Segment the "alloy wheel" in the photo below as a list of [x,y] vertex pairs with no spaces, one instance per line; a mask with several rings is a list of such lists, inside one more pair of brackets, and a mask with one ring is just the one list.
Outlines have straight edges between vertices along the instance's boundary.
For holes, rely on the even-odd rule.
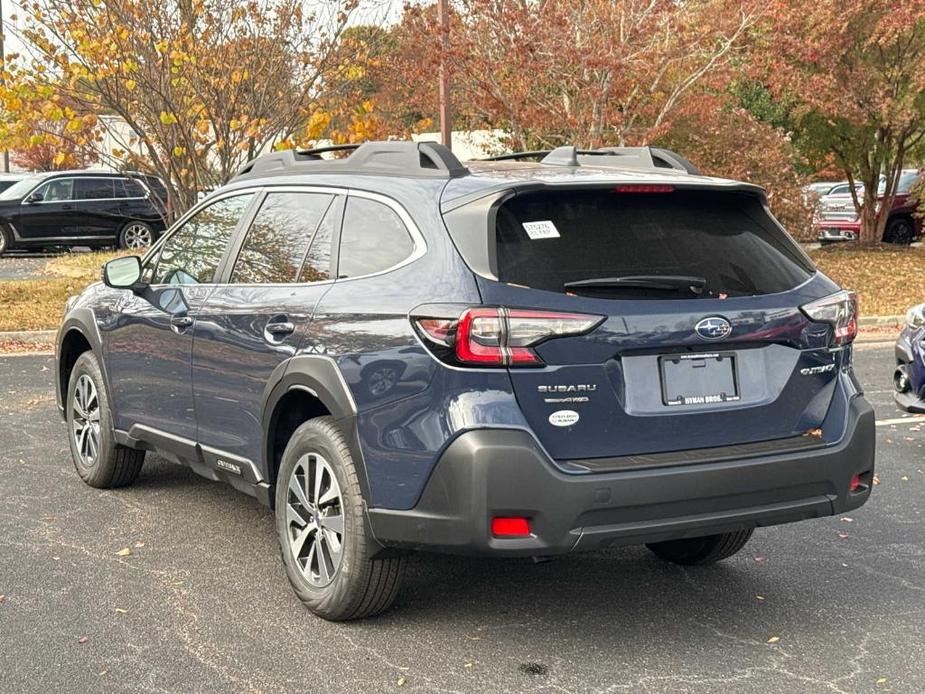
[[135,249],[144,248],[150,246],[153,240],[151,230],[145,225],[135,223],[126,227],[123,233],[124,246],[129,249]]
[[304,578],[314,587],[325,587],[334,579],[341,564],[344,542],[344,506],[338,482],[328,462],[316,453],[309,453],[301,457],[295,465],[288,481],[286,519],[291,556]]
[[97,461],[100,443],[100,410],[97,389],[92,379],[86,374],[81,374],[78,379],[71,404],[72,410],[72,433],[79,462],[85,467],[92,467]]

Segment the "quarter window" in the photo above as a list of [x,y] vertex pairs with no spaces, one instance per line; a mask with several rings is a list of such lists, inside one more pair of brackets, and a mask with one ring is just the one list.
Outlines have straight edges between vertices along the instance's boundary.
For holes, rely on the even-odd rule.
[[140,183],[133,179],[126,179],[124,178],[115,180],[115,197],[120,198],[140,198],[145,197],[146,192]]
[[339,268],[339,277],[354,277],[381,272],[397,265],[409,257],[414,249],[414,244],[402,220],[392,208],[380,202],[360,197],[350,197],[347,202],[341,238]]
[[219,200],[200,210],[167,238],[162,248],[153,280],[153,284],[194,284],[211,282],[233,233],[253,196],[249,193]]
[[290,283],[297,280],[309,246],[322,219],[334,196],[317,193],[281,192],[267,195],[248,232],[234,267],[230,282],[239,284]]
[[74,193],[74,199],[82,200],[112,199],[115,197],[114,186],[114,179],[110,178],[80,178],[75,180]]
[[42,202],[55,202],[68,201],[72,200],[73,184],[73,179],[58,179],[49,182],[37,189],[35,192],[42,195]]

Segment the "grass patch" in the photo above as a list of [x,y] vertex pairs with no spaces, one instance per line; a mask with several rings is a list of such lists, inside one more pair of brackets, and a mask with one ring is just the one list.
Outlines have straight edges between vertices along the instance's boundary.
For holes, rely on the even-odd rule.
[[79,280],[55,278],[56,279],[13,280],[0,282],[0,305],[3,309],[0,313],[0,331],[42,330],[55,329],[60,323],[67,297],[80,292],[89,282]]
[[124,251],[106,252],[72,253],[61,255],[51,259],[45,265],[44,274],[54,277],[86,280],[88,283],[99,279],[101,266],[110,260],[127,255],[142,254],[137,251]]
[[71,295],[80,293],[86,286],[100,279],[100,265],[113,258],[131,254],[127,251],[112,252],[69,253],[51,259],[46,263],[43,274],[47,277],[33,279],[0,281],[0,332],[28,330],[48,330],[57,328],[63,315],[65,301]]
[[813,250],[809,253],[819,269],[842,286],[859,294],[861,316],[903,315],[910,306],[925,301],[925,249],[886,245],[864,248],[846,244]]

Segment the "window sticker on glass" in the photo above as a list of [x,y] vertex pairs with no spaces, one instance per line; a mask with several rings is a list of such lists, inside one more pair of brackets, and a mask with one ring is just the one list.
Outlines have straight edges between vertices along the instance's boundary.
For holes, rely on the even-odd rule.
[[523,222],[522,225],[528,236],[532,240],[555,238],[559,238],[560,234],[553,222],[549,220],[542,220],[544,221]]

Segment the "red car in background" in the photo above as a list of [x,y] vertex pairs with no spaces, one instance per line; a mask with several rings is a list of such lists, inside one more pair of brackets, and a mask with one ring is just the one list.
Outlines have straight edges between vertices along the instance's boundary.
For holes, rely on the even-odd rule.
[[[909,169],[901,172],[890,214],[882,238],[883,242],[905,244],[911,243],[923,234],[923,221],[915,212],[919,202],[911,194],[912,190],[925,173],[925,169]],[[837,186],[833,193],[822,197],[817,208],[813,224],[819,241],[824,244],[856,240],[860,232],[860,220],[855,209],[846,184],[845,191],[848,195],[837,195],[841,186]],[[884,184],[882,180],[878,195],[882,199]],[[859,188],[858,193],[859,198],[863,195],[863,188]]]

